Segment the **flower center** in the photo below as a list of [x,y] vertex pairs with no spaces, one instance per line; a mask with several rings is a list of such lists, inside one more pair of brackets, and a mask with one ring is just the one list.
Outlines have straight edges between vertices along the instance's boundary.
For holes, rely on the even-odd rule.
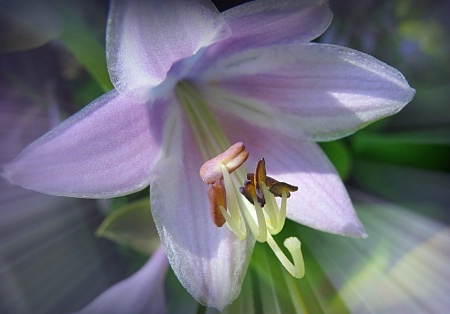
[[[300,241],[294,237],[285,238],[284,245],[291,254],[293,262],[289,260],[272,237],[281,231],[284,225],[286,217],[287,200],[290,191],[295,191],[291,186],[265,176],[265,169],[257,168],[254,175],[250,174],[246,175],[245,167],[240,167],[248,155],[242,143],[237,143],[231,146],[229,141],[196,88],[187,82],[182,81],[177,84],[175,91],[188,120],[205,164],[200,171],[200,175],[208,185],[208,198],[210,202],[211,216],[213,221],[217,226],[221,226],[225,223],[230,230],[234,232],[239,239],[244,240],[247,235],[247,225],[258,242],[267,242],[281,263],[293,277],[302,278],[305,272]],[[281,201],[279,205],[273,195],[281,196]],[[236,188],[245,181],[244,187]],[[255,193],[251,193],[253,184]]]

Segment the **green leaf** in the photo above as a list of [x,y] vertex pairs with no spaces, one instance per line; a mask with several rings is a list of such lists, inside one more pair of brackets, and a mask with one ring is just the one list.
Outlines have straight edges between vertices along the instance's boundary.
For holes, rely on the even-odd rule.
[[121,206],[106,218],[97,231],[97,235],[109,239],[118,243],[132,248],[149,256],[160,244],[159,239],[150,210],[149,198],[146,198]]
[[362,161],[355,162],[355,169],[353,177],[356,182],[366,190],[387,199],[403,205],[418,208],[423,208],[424,214],[430,216],[439,215],[434,219],[441,220],[449,216],[437,208],[448,208],[450,205],[448,194],[448,188],[450,185],[450,175],[447,173],[401,166],[385,163],[366,161]]
[[363,159],[406,166],[445,171],[450,171],[450,164],[447,157],[450,156],[450,129],[440,129],[438,130],[433,130],[417,132],[411,132],[395,134],[379,134],[367,132],[361,132],[355,135],[351,138],[353,148],[358,159]]
[[352,160],[351,155],[348,148],[343,141],[333,141],[331,142],[325,142],[319,143],[322,149],[328,157],[335,167],[339,174],[342,180],[346,180],[348,178],[352,165]]
[[82,19],[69,8],[62,8],[61,11],[64,17],[64,31],[60,38],[61,42],[70,50],[76,59],[80,62],[96,81],[105,92],[111,90],[113,86],[110,80],[107,69],[105,53],[105,48],[94,35],[92,30],[86,25]]

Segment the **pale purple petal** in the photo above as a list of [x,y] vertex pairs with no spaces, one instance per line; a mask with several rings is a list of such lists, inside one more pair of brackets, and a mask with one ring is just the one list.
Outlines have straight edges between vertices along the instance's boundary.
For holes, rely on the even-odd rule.
[[265,158],[267,174],[277,180],[297,186],[299,191],[292,193],[288,201],[287,217],[297,222],[316,229],[332,233],[355,237],[365,236],[364,228],[358,219],[347,192],[336,170],[316,143],[308,142],[285,136],[274,130],[253,127],[249,129],[245,120],[233,115],[219,112],[220,122],[232,141],[243,141],[250,155],[245,165],[247,172],[253,172],[257,162],[260,158]]
[[250,48],[265,46],[287,42],[308,42],[318,37],[327,29],[331,22],[332,18],[332,14],[325,1],[271,0],[255,0],[235,7],[222,13],[229,27],[230,27],[232,34],[230,38],[217,44],[223,52],[236,51],[243,51]]
[[77,313],[84,314],[101,314],[105,313],[112,314],[135,313],[138,314],[153,313],[164,314],[167,310],[164,291],[164,281],[168,267],[168,261],[162,247],[160,247],[152,256],[148,262],[137,272],[127,279],[113,286],[104,292],[91,303]]
[[107,34],[107,54],[108,66],[112,82],[119,91],[136,88],[142,86],[155,86],[164,80],[174,62],[193,55],[201,48],[214,42],[226,34],[223,27],[224,22],[213,4],[205,0],[152,0],[148,1],[142,0],[120,0],[111,2]]
[[100,198],[112,197],[127,194],[144,188],[149,183],[151,167],[160,150],[165,108],[165,101],[159,100],[151,104],[141,100],[142,93],[128,93],[120,96],[116,91],[111,91],[94,101],[85,108],[31,144],[13,161],[4,167],[3,176],[11,182],[29,189],[49,194],[66,196]]
[[199,169],[203,162],[195,142],[186,122],[182,117],[178,107],[173,107],[172,120],[167,123],[168,131],[164,133],[171,135],[165,139],[166,147],[165,154],[161,156],[161,160],[155,165],[150,186],[151,207],[154,219],[162,242],[164,246],[172,268],[181,283],[198,302],[221,310],[238,296],[255,240],[250,235],[243,242],[225,226],[217,228],[211,220],[207,195],[207,186],[199,176]]
[[201,62],[197,63],[192,76],[196,76],[207,68],[214,65],[217,59],[225,58],[231,54],[244,51],[253,48],[273,45],[291,42],[308,42],[322,34],[330,24],[332,19],[332,14],[327,4],[322,1],[270,0],[257,0],[245,3],[223,12],[223,16],[231,30],[231,36],[212,45],[206,51],[203,55]]
[[411,100],[415,92],[397,70],[368,55],[347,48],[321,44],[292,44],[255,49],[236,54],[217,62],[215,66],[203,74],[202,81],[198,80],[198,85],[207,98],[211,100],[211,104],[239,113],[250,123],[275,128],[291,136],[316,141],[333,140],[350,134],[374,121],[398,112]]

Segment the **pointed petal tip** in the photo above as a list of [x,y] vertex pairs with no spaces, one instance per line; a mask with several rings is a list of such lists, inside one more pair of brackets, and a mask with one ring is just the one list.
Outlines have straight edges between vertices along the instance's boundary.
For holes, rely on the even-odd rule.
[[14,168],[14,161],[9,162],[9,163],[1,165],[0,171],[0,177],[11,184],[16,185],[20,185],[20,183],[15,180],[15,172],[13,168]]
[[[149,184],[151,167],[161,148],[162,128],[165,119],[158,118],[165,115],[158,103],[166,103],[171,100],[158,99],[151,103],[141,102],[142,96],[141,90],[120,94],[113,90],[96,99],[80,111],[23,149],[10,163],[5,165],[0,170],[2,177],[11,183],[32,190],[51,195],[84,198],[107,198],[120,196],[144,189]],[[157,116],[155,123],[147,118]],[[152,114],[152,110],[157,110],[159,114]]]
[[356,224],[347,224],[344,228],[342,232],[342,236],[343,235],[354,238],[361,238],[365,239],[368,238],[368,235],[365,230],[364,226],[360,223]]
[[416,93],[416,90],[410,86],[408,81],[406,79],[402,74],[400,74],[402,79],[402,83],[401,81],[404,90],[402,95],[404,96],[402,97],[400,97],[400,101],[403,102],[403,106],[400,107],[398,111],[400,111],[405,106],[412,101]]
[[0,176],[1,177],[6,180],[6,181],[11,182],[10,178],[11,176],[9,171],[8,170],[8,165],[10,164],[5,164],[4,166],[3,164],[1,169]]
[[407,101],[408,104],[414,97],[416,93],[416,90],[410,86],[409,87],[409,97]]
[[[28,186],[26,180],[21,179],[21,170],[25,168],[20,166],[18,166],[14,159],[12,162],[2,165],[0,169],[0,177],[4,179],[7,182],[12,185],[21,187],[25,189],[37,192],[43,193],[45,192],[40,191],[39,189],[32,186]],[[50,193],[45,193],[47,194],[52,194]]]

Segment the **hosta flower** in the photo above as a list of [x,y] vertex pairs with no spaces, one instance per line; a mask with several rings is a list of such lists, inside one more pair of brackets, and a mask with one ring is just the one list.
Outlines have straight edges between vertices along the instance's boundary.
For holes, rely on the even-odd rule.
[[[412,97],[414,92],[398,71],[371,57],[350,49],[329,45],[309,43],[328,27],[332,16],[326,4],[321,1],[258,0],[241,5],[220,14],[210,2],[197,0],[145,1],[112,1],[109,18],[107,44],[108,67],[115,89],[102,96],[25,149],[15,161],[5,167],[4,176],[12,182],[27,188],[51,194],[77,197],[106,198],[132,193],[150,185],[151,209],[170,264],[183,286],[201,303],[221,309],[234,300],[239,293],[255,240],[251,233],[238,234],[241,229],[224,227],[218,228],[211,222],[206,186],[198,174],[203,163],[225,151],[232,143],[244,142],[249,155],[248,160],[238,171],[251,173],[258,160],[265,158],[268,176],[299,188],[287,201],[287,218],[320,230],[359,238],[365,234],[338,174],[315,142],[336,139],[350,134],[373,121],[398,112]],[[258,207],[245,200],[245,208]],[[236,187],[226,188],[227,196]]]

